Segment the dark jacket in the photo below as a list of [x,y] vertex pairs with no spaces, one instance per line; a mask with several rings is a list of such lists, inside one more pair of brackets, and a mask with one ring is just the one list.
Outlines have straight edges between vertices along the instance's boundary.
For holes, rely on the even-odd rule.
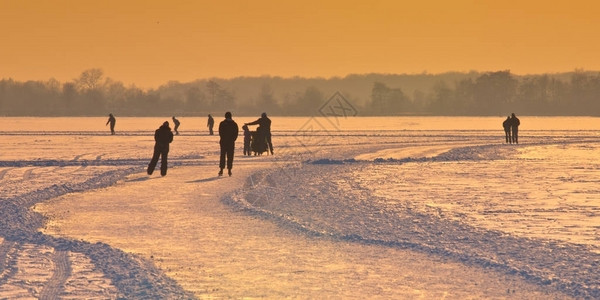
[[167,125],[163,125],[159,128],[155,132],[154,138],[156,143],[155,146],[158,147],[168,150],[169,146],[169,145],[173,140],[173,134],[169,126]]
[[255,121],[246,124],[249,125],[258,125],[262,128],[260,129],[263,130],[268,133],[270,133],[271,127],[271,120],[267,117],[266,116],[260,118]]
[[509,131],[511,128],[511,120],[509,116],[503,123],[503,127],[505,131]]
[[519,129],[518,128],[519,124],[520,126],[520,121],[516,116],[512,116],[511,119],[511,120],[510,124],[513,130]]
[[224,145],[225,144],[233,144],[237,138],[238,137],[239,129],[237,123],[231,119],[225,119],[219,124],[219,128],[220,144]]

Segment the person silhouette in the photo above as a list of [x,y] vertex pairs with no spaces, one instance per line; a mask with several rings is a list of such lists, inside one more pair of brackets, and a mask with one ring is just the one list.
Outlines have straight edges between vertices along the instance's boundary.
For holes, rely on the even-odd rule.
[[245,125],[259,125],[260,130],[262,130],[262,132],[266,140],[266,142],[269,148],[271,155],[273,155],[273,148],[271,134],[271,120],[266,116],[268,115],[264,112],[263,111],[260,118],[255,121],[249,123],[245,123]]
[[518,144],[518,128],[520,125],[520,120],[516,117],[514,113],[512,113],[511,116],[511,120],[512,138],[513,143]]
[[220,170],[218,174],[219,176],[223,176],[223,169],[227,166],[229,176],[233,175],[232,174],[232,170],[235,146],[235,142],[238,136],[239,130],[237,123],[233,120],[231,112],[225,112],[225,118],[219,125],[220,147],[220,165],[219,163]]
[[249,156],[251,155],[251,144],[252,134],[249,129],[247,125],[243,125],[242,127],[244,134],[244,141],[243,154]]
[[174,129],[172,130],[174,130],[176,135],[179,135],[178,129],[180,125],[180,121],[174,116],[172,118],[174,125]]
[[114,131],[116,120],[112,113],[109,113],[109,117],[107,122],[105,126],[109,124],[110,124],[111,135],[115,135],[115,131]]
[[213,129],[214,125],[214,120],[210,113],[209,115],[208,113],[208,117],[207,126],[209,129],[209,135],[214,135]]
[[511,118],[509,115],[506,120],[502,123],[505,132],[506,142],[507,143],[512,143],[511,128]]
[[167,173],[167,165],[168,159],[169,145],[173,140],[173,134],[170,129],[168,121],[166,121],[155,131],[154,140],[155,138],[155,143],[153,156],[148,166],[147,171],[148,175],[152,175],[159,158],[161,156],[161,176],[165,176]]

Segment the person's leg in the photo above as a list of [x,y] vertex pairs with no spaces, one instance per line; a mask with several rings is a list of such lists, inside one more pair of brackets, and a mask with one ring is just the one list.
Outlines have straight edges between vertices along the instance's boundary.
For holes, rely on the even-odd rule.
[[513,137],[514,143],[518,144],[518,129],[515,129],[513,133]]
[[228,173],[231,177],[231,171],[233,164],[234,154],[234,150],[235,146],[233,145],[231,145],[228,150],[227,153],[227,163]]
[[219,166],[220,170],[219,175],[222,175],[223,169],[225,168],[226,148],[224,145],[221,145],[220,158]]
[[271,139],[271,133],[269,133],[271,132],[267,133],[266,138],[267,143],[271,154],[273,154],[273,147]]
[[163,151],[165,150],[161,151],[161,176],[165,176],[167,174],[168,162],[168,151]]
[[160,155],[160,151],[159,150],[155,148],[154,151],[153,156],[148,166],[147,172],[149,176],[150,175],[152,174],[158,161]]

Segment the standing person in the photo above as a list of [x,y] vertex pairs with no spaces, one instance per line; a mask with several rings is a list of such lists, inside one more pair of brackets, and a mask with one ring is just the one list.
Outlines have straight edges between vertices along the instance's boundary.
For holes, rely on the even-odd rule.
[[209,129],[209,133],[210,135],[214,135],[213,130],[214,124],[214,120],[212,116],[210,115],[212,114],[208,114],[208,119],[207,126]]
[[244,132],[244,143],[243,154],[249,156],[251,155],[251,140],[252,134],[249,129],[247,125],[243,125],[242,128]]
[[172,119],[174,123],[174,130],[176,135],[179,135],[178,128],[180,125],[180,121],[174,116],[173,115]]
[[513,143],[518,144],[518,128],[520,125],[520,120],[516,117],[514,113],[512,113],[511,116],[511,120],[512,138]]
[[270,151],[271,155],[273,155],[273,147],[271,137],[271,120],[266,116],[268,115],[264,112],[263,111],[260,118],[255,121],[249,123],[245,123],[245,125],[257,125],[257,123],[262,131],[263,129],[263,133]]
[[169,145],[173,140],[173,134],[170,129],[168,121],[165,121],[155,132],[154,138],[155,140],[154,153],[147,170],[148,175],[152,175],[159,158],[161,156],[161,176],[165,176],[167,173],[167,160],[169,149]]
[[105,126],[109,124],[110,122],[110,125],[111,135],[115,135],[114,127],[115,127],[116,120],[112,113],[109,113],[109,117],[107,122]]
[[512,143],[511,130],[511,118],[509,115],[506,120],[502,123],[505,132],[506,142],[507,143]]
[[232,169],[234,154],[235,142],[238,136],[239,129],[237,124],[232,118],[231,112],[225,112],[225,120],[222,121],[219,126],[220,146],[220,165],[219,163],[220,170],[218,174],[219,176],[223,176],[223,170],[227,162],[228,175],[231,176],[232,174],[231,168]]

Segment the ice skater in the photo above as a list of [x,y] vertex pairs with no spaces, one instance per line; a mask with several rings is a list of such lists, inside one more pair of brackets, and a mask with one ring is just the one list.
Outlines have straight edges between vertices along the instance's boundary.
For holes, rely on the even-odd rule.
[[174,116],[172,118],[174,125],[174,129],[172,130],[174,130],[176,135],[179,135],[178,129],[180,125],[180,121]]
[[244,143],[243,154],[249,156],[251,155],[251,147],[252,133],[249,129],[247,125],[242,126],[242,127],[244,134]]
[[210,113],[209,115],[208,113],[208,117],[207,126],[209,129],[209,135],[214,135],[213,129],[214,125],[214,120]]
[[266,140],[266,142],[270,151],[271,155],[273,155],[273,147],[271,137],[271,121],[267,116],[266,112],[263,112],[260,118],[255,121],[249,123],[245,123],[245,125],[259,125],[260,130],[262,130],[262,132]]
[[148,175],[152,175],[158,161],[159,157],[161,157],[161,176],[165,176],[167,173],[167,165],[168,159],[169,145],[173,140],[173,134],[170,129],[168,121],[165,121],[155,132],[154,138],[155,140],[154,153],[147,170]]
[[223,176],[223,170],[227,164],[228,174],[230,177],[232,174],[232,168],[234,155],[235,143],[238,136],[239,130],[237,123],[233,120],[231,112],[225,112],[225,120],[222,121],[219,126],[220,146],[220,165],[219,163],[220,170],[218,174],[219,176]]
[[511,116],[510,123],[512,131],[512,141],[514,144],[518,144],[518,128],[520,125],[520,120],[516,117],[514,113],[512,113]]
[[506,120],[502,123],[505,132],[506,142],[507,143],[512,143],[511,130],[511,118],[509,115]]
[[111,135],[115,135],[115,129],[114,131],[116,120],[112,113],[109,113],[109,117],[107,122],[105,126],[109,124],[110,124]]

